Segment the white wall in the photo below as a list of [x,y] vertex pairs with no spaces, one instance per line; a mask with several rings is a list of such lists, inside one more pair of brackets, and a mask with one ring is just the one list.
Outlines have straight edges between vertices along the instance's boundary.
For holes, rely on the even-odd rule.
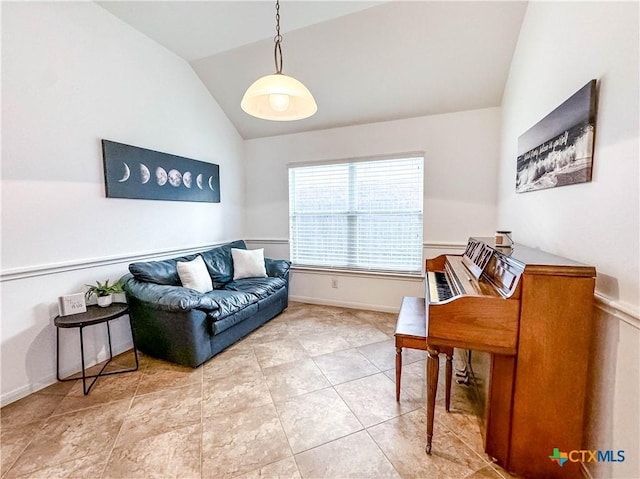
[[[425,152],[424,213],[424,228],[425,256],[430,257],[441,252],[441,247],[448,248],[464,244],[470,235],[490,235],[496,228],[497,163],[499,151],[500,111],[496,108],[478,110],[355,126],[246,141],[246,201],[245,230],[253,245],[264,245],[268,252],[288,257],[288,182],[287,163],[352,158],[418,151]],[[331,288],[331,279],[335,274],[293,272],[290,292],[294,299],[384,310],[397,311],[403,295],[424,295],[422,282],[353,275],[340,275],[338,290]]]
[[[520,242],[596,266],[598,274],[596,289],[598,297],[591,373],[586,447],[593,449],[625,449],[627,460],[620,464],[592,463],[586,465],[595,477],[639,477],[640,424],[639,403],[640,364],[639,275],[639,119],[639,15],[637,2],[531,2],[528,6],[503,99],[502,135],[499,193],[499,224],[514,231],[515,238]],[[593,182],[515,195],[516,149],[519,136],[594,77],[598,80],[599,92],[593,175]]]
[[[49,3],[2,2],[2,370],[2,400],[3,404],[55,380],[55,302],[59,295],[83,290],[83,284],[108,278],[117,279],[127,271],[127,264],[136,258],[173,253],[242,237],[244,181],[242,139],[187,63],[92,2]],[[220,164],[222,202],[218,204],[105,198],[100,138]],[[61,368],[67,373],[79,370],[78,331],[65,332]],[[126,317],[114,327],[114,340],[120,351],[131,346]],[[92,339],[87,355],[95,360],[104,357],[103,332],[87,332]]]

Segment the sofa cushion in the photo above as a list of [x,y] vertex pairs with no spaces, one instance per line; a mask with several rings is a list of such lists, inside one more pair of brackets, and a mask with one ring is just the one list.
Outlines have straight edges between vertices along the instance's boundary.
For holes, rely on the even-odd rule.
[[231,253],[231,248],[240,249],[246,249],[245,241],[239,240],[201,253],[208,270],[211,277],[214,288],[220,288],[233,279],[233,263]]
[[257,303],[258,297],[250,292],[215,289],[203,295],[213,301],[219,306],[218,310],[214,311],[210,317],[215,320],[223,319],[225,317],[233,314],[252,304]]
[[233,268],[234,272],[233,276],[233,280],[256,277],[265,277],[267,276],[264,257],[264,249],[247,250],[233,248],[231,249],[233,264]]
[[181,284],[177,269],[177,261],[187,262],[195,259],[196,254],[162,261],[153,261],[133,263],[129,265],[129,270],[134,277],[139,281],[155,283],[155,284],[181,286]]
[[[219,334],[235,325],[248,319],[257,314],[259,307],[257,301],[238,311],[236,311],[231,315],[212,321],[211,327],[213,335]],[[210,319],[211,315],[209,315]]]
[[268,277],[263,278],[247,278],[234,281],[225,285],[225,290],[229,290],[234,291],[250,293],[261,299],[265,298],[276,291],[281,288],[286,287],[286,281],[280,278]]
[[212,281],[207,268],[203,260],[202,256],[198,255],[194,260],[187,262],[177,262],[177,270],[182,286],[195,290],[201,293],[205,293],[213,289]]
[[[134,277],[138,280],[158,284],[180,286],[181,282],[177,270],[177,262],[186,262],[194,260],[198,254],[192,254],[186,256],[160,261],[137,262],[129,265],[129,270]],[[203,258],[212,279],[212,284],[215,289],[223,286],[233,278],[233,267],[231,253],[231,248],[246,249],[245,241],[239,240],[212,249],[201,253],[199,253]]]
[[265,263],[267,274],[268,276],[273,277],[288,278],[289,271],[291,263],[287,260],[265,258]]

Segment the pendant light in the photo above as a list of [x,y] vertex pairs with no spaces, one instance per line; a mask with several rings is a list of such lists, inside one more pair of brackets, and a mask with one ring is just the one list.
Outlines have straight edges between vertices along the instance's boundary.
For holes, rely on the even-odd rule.
[[247,113],[258,118],[277,121],[288,121],[304,119],[313,115],[317,110],[317,106],[313,97],[307,88],[299,81],[282,73],[282,58],[280,26],[279,0],[276,0],[276,30],[274,56],[276,73],[259,78],[246,91],[241,102],[241,108]]

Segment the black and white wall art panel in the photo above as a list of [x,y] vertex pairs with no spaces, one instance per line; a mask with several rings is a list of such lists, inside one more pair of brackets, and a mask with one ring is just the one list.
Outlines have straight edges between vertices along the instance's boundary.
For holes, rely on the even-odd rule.
[[518,138],[516,190],[519,193],[591,181],[596,119],[596,80],[591,80],[577,92]]
[[219,165],[106,140],[102,139],[106,192],[106,197],[200,202],[220,203],[220,188]]

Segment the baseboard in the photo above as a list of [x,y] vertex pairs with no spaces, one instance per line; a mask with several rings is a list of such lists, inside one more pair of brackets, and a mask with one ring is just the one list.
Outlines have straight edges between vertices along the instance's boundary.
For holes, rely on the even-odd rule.
[[328,306],[333,306],[354,309],[394,313],[398,313],[399,308],[382,305],[374,305],[367,303],[363,303],[344,301],[330,300],[311,297],[289,295],[289,300],[298,302]]
[[41,390],[57,382],[57,379],[55,374],[43,378],[37,382],[28,384],[19,388],[4,394],[0,398],[0,407],[3,407],[9,404],[25,397],[31,394]]
[[[41,390],[54,384],[58,381],[55,373],[40,379],[33,383],[30,383],[0,396],[0,408],[9,404]],[[113,346],[113,352],[114,356],[124,353],[132,348],[132,342],[130,340]],[[68,368],[60,371],[60,375],[64,378],[81,372],[81,365],[72,368]],[[108,359],[106,351],[98,355],[97,359],[87,364],[85,368],[89,368]]]

